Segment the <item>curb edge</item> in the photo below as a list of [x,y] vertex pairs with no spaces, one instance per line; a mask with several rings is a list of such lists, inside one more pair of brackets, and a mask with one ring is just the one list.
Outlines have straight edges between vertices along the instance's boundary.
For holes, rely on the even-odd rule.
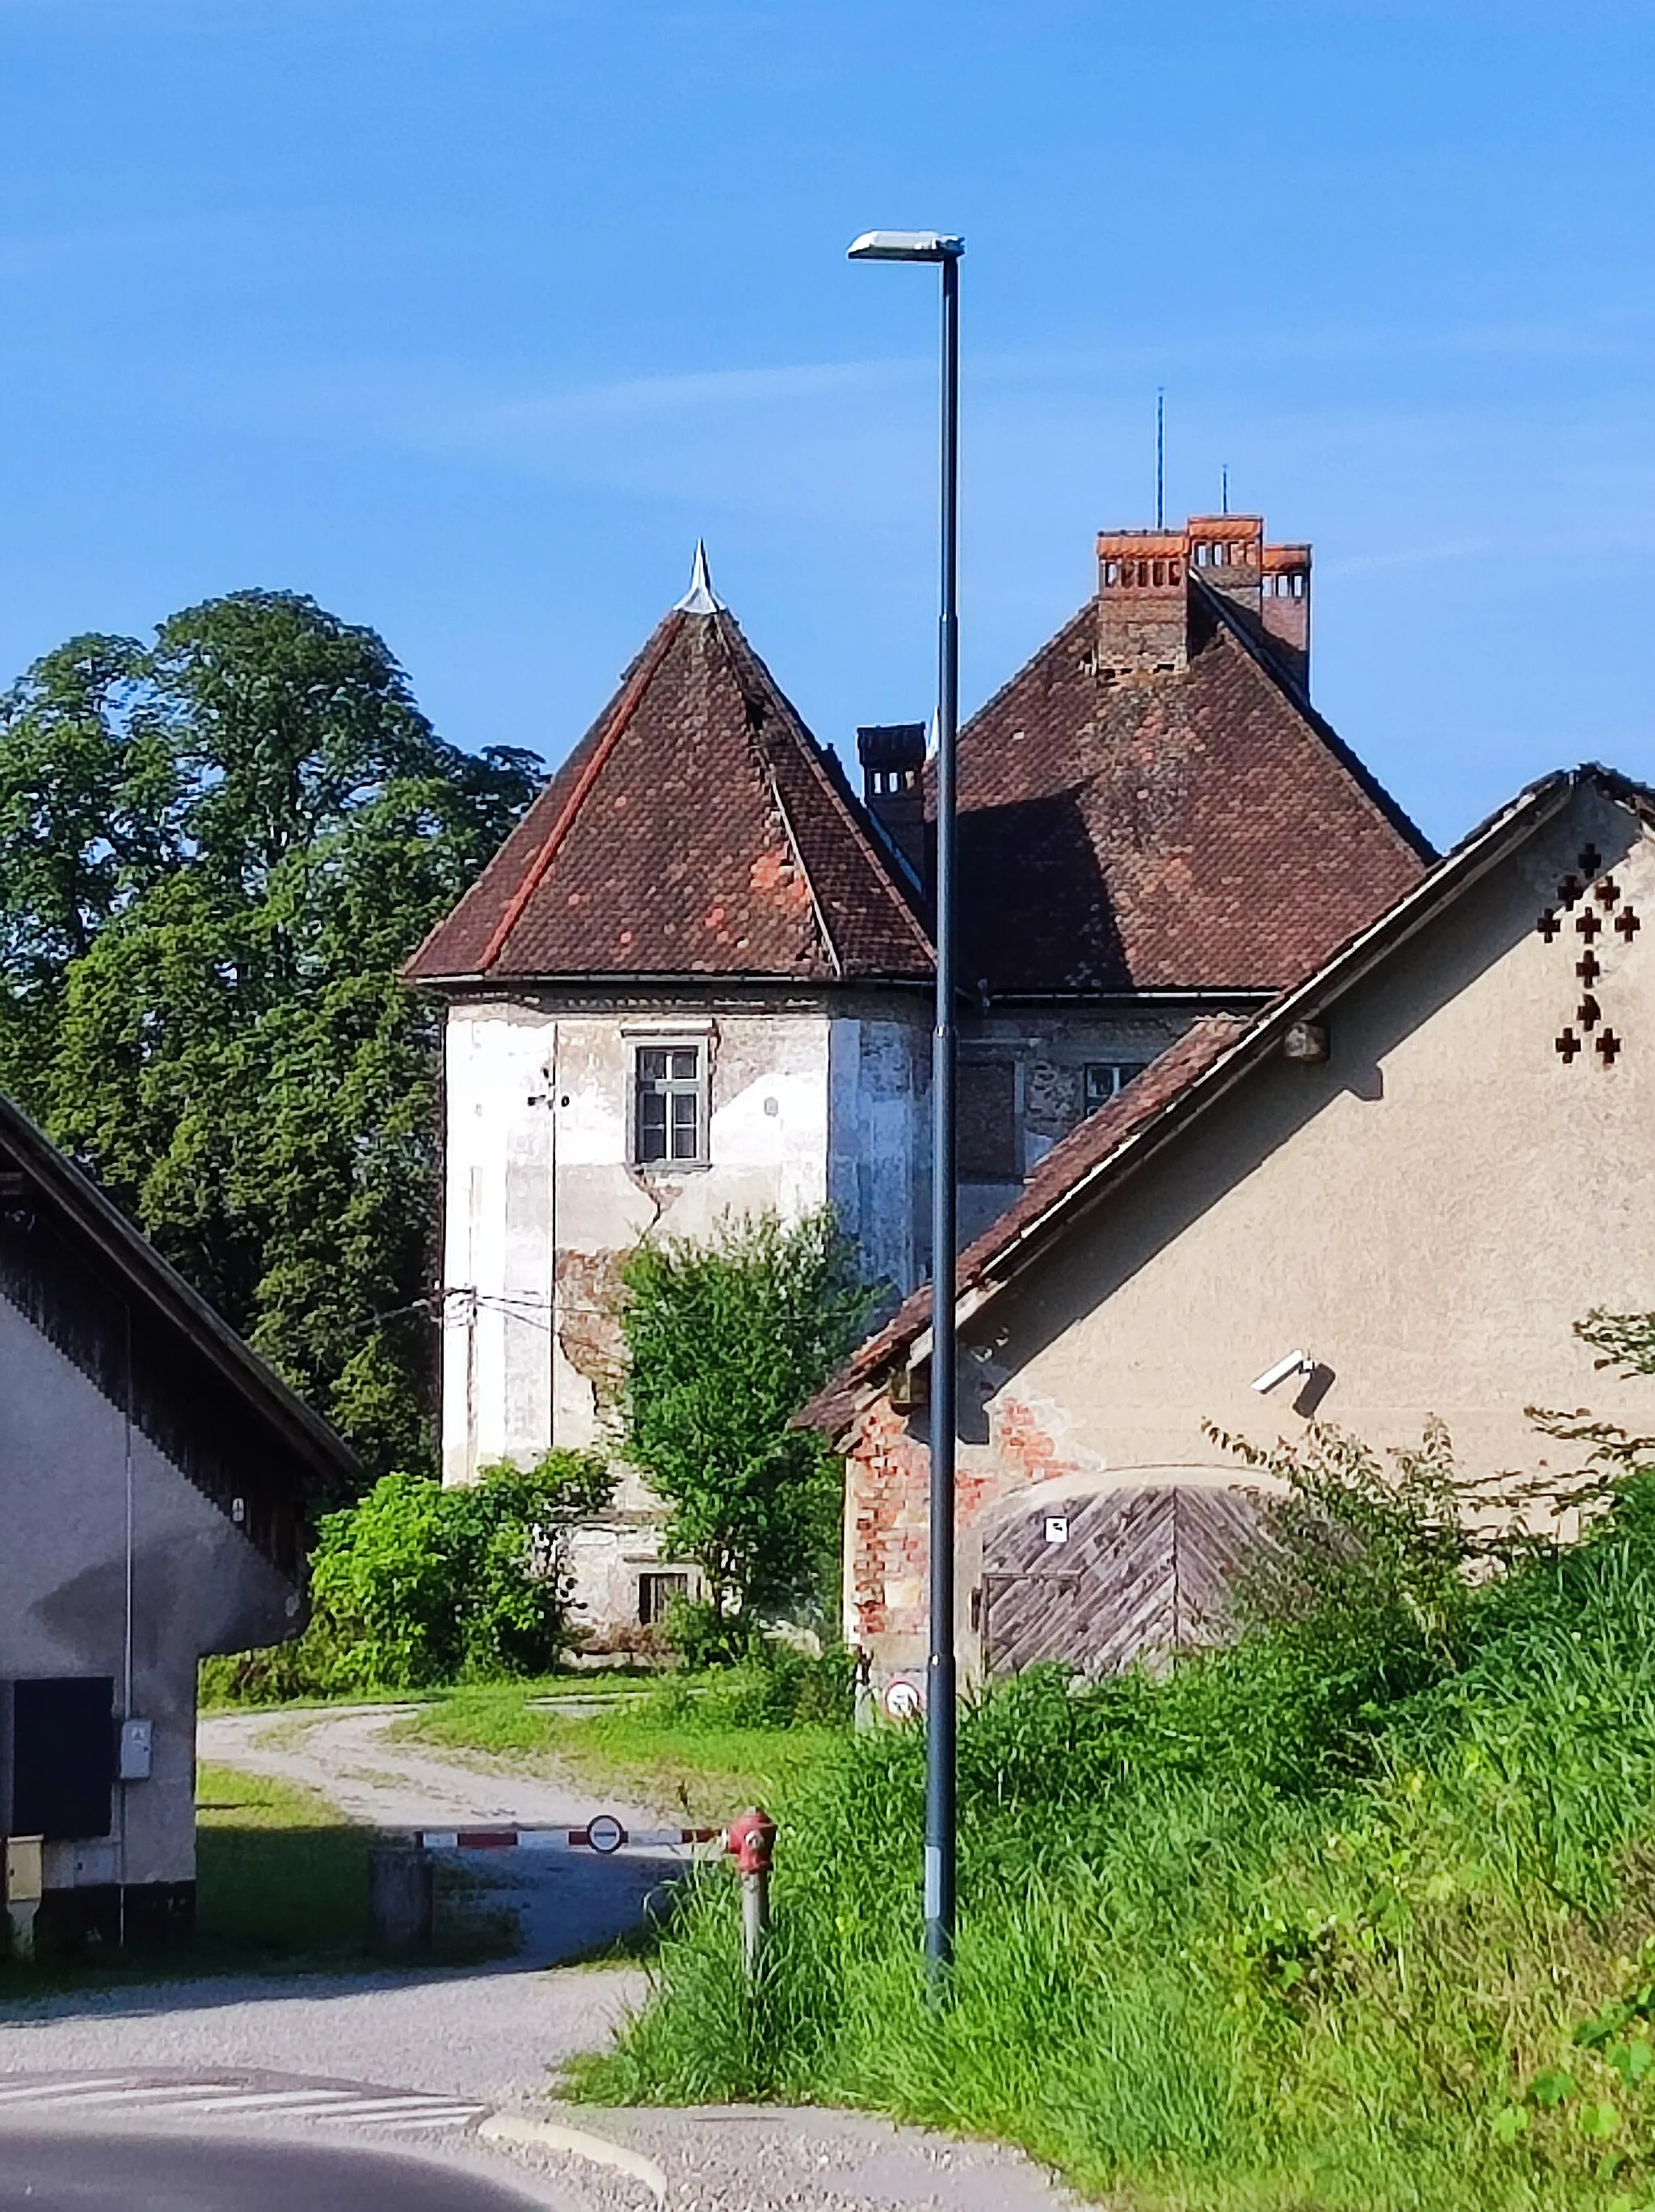
[[558,2122],[504,2110],[496,2110],[479,2122],[474,2132],[482,2142],[540,2147],[615,2170],[645,2184],[660,2203],[664,2202],[670,2185],[664,2170],[652,2159],[606,2137]]

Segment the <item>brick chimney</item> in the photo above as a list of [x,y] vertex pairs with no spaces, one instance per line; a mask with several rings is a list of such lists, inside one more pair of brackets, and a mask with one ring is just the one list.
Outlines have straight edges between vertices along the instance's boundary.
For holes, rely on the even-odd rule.
[[1136,531],[1101,534],[1097,543],[1100,569],[1098,647],[1099,673],[1111,677],[1180,671],[1188,665],[1187,541],[1185,533]]
[[1240,611],[1249,628],[1267,641],[1300,690],[1308,686],[1310,548],[1306,545],[1268,546],[1261,515],[1224,514],[1191,517],[1181,532],[1107,532],[1098,538],[1099,576],[1097,663],[1100,674],[1112,678],[1177,672],[1189,665],[1191,576]]
[[1306,544],[1264,547],[1261,610],[1263,625],[1303,691],[1309,693],[1311,547]]
[[926,745],[926,726],[923,722],[861,726],[857,731],[858,755],[863,773],[864,802],[888,839],[917,874],[923,873],[924,855],[924,816],[923,772]]

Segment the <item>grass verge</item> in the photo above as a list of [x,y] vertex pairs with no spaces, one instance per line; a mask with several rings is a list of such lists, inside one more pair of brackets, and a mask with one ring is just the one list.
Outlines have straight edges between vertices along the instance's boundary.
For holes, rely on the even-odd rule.
[[739,1973],[735,1884],[704,1879],[663,1941],[657,1996],[615,2056],[579,2069],[578,2092],[620,2102],[817,2098],[1019,2142],[1088,2190],[1143,2212],[1637,2212],[1655,2205],[1655,1484],[1629,1487],[1610,1524],[1569,1555],[1537,1560],[1470,1598],[1448,1630],[1397,1591],[1180,1667],[1164,1682],[1129,1677],[1076,1695],[1055,1673],[1025,1675],[971,1711],[961,1732],[961,1929],[949,2002],[929,2003],[918,1964],[923,1755],[918,1730],[882,1727],[796,1772],[783,1806],[772,1948],[756,1987]]
[[608,1795],[658,1806],[694,1825],[722,1823],[752,1802],[768,1802],[797,1789],[832,1753],[842,1731],[823,1723],[767,1722],[739,1676],[706,1684],[676,1678],[671,1685],[618,1703],[601,1713],[573,1717],[543,1709],[543,1686],[530,1682],[452,1689],[395,1725],[393,1735],[488,1754],[518,1765],[567,1772],[591,1791],[596,1806]]
[[197,1777],[197,1923],[192,1963],[210,1962],[221,1970],[235,1965],[347,1965],[364,1961],[367,1856],[374,1840],[373,1831],[345,1821],[318,1794],[294,1784],[206,1764]]

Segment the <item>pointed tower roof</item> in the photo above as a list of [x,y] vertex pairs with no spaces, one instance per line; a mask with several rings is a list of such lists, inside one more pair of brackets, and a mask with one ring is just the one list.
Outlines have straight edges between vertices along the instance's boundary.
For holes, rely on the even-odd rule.
[[615,696],[459,903],[431,933],[405,968],[409,980],[433,984],[604,977],[735,976],[819,982],[855,980],[930,981],[934,960],[928,936],[833,755],[818,744],[711,588],[704,548],[698,546],[690,592],[664,617],[625,675]]

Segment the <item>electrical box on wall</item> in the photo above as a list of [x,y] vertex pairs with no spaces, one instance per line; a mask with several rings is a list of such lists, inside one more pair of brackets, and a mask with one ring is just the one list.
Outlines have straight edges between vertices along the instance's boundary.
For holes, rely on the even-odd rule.
[[136,1782],[150,1778],[152,1768],[153,1723],[144,1718],[128,1718],[120,1724],[118,1775],[121,1782]]

